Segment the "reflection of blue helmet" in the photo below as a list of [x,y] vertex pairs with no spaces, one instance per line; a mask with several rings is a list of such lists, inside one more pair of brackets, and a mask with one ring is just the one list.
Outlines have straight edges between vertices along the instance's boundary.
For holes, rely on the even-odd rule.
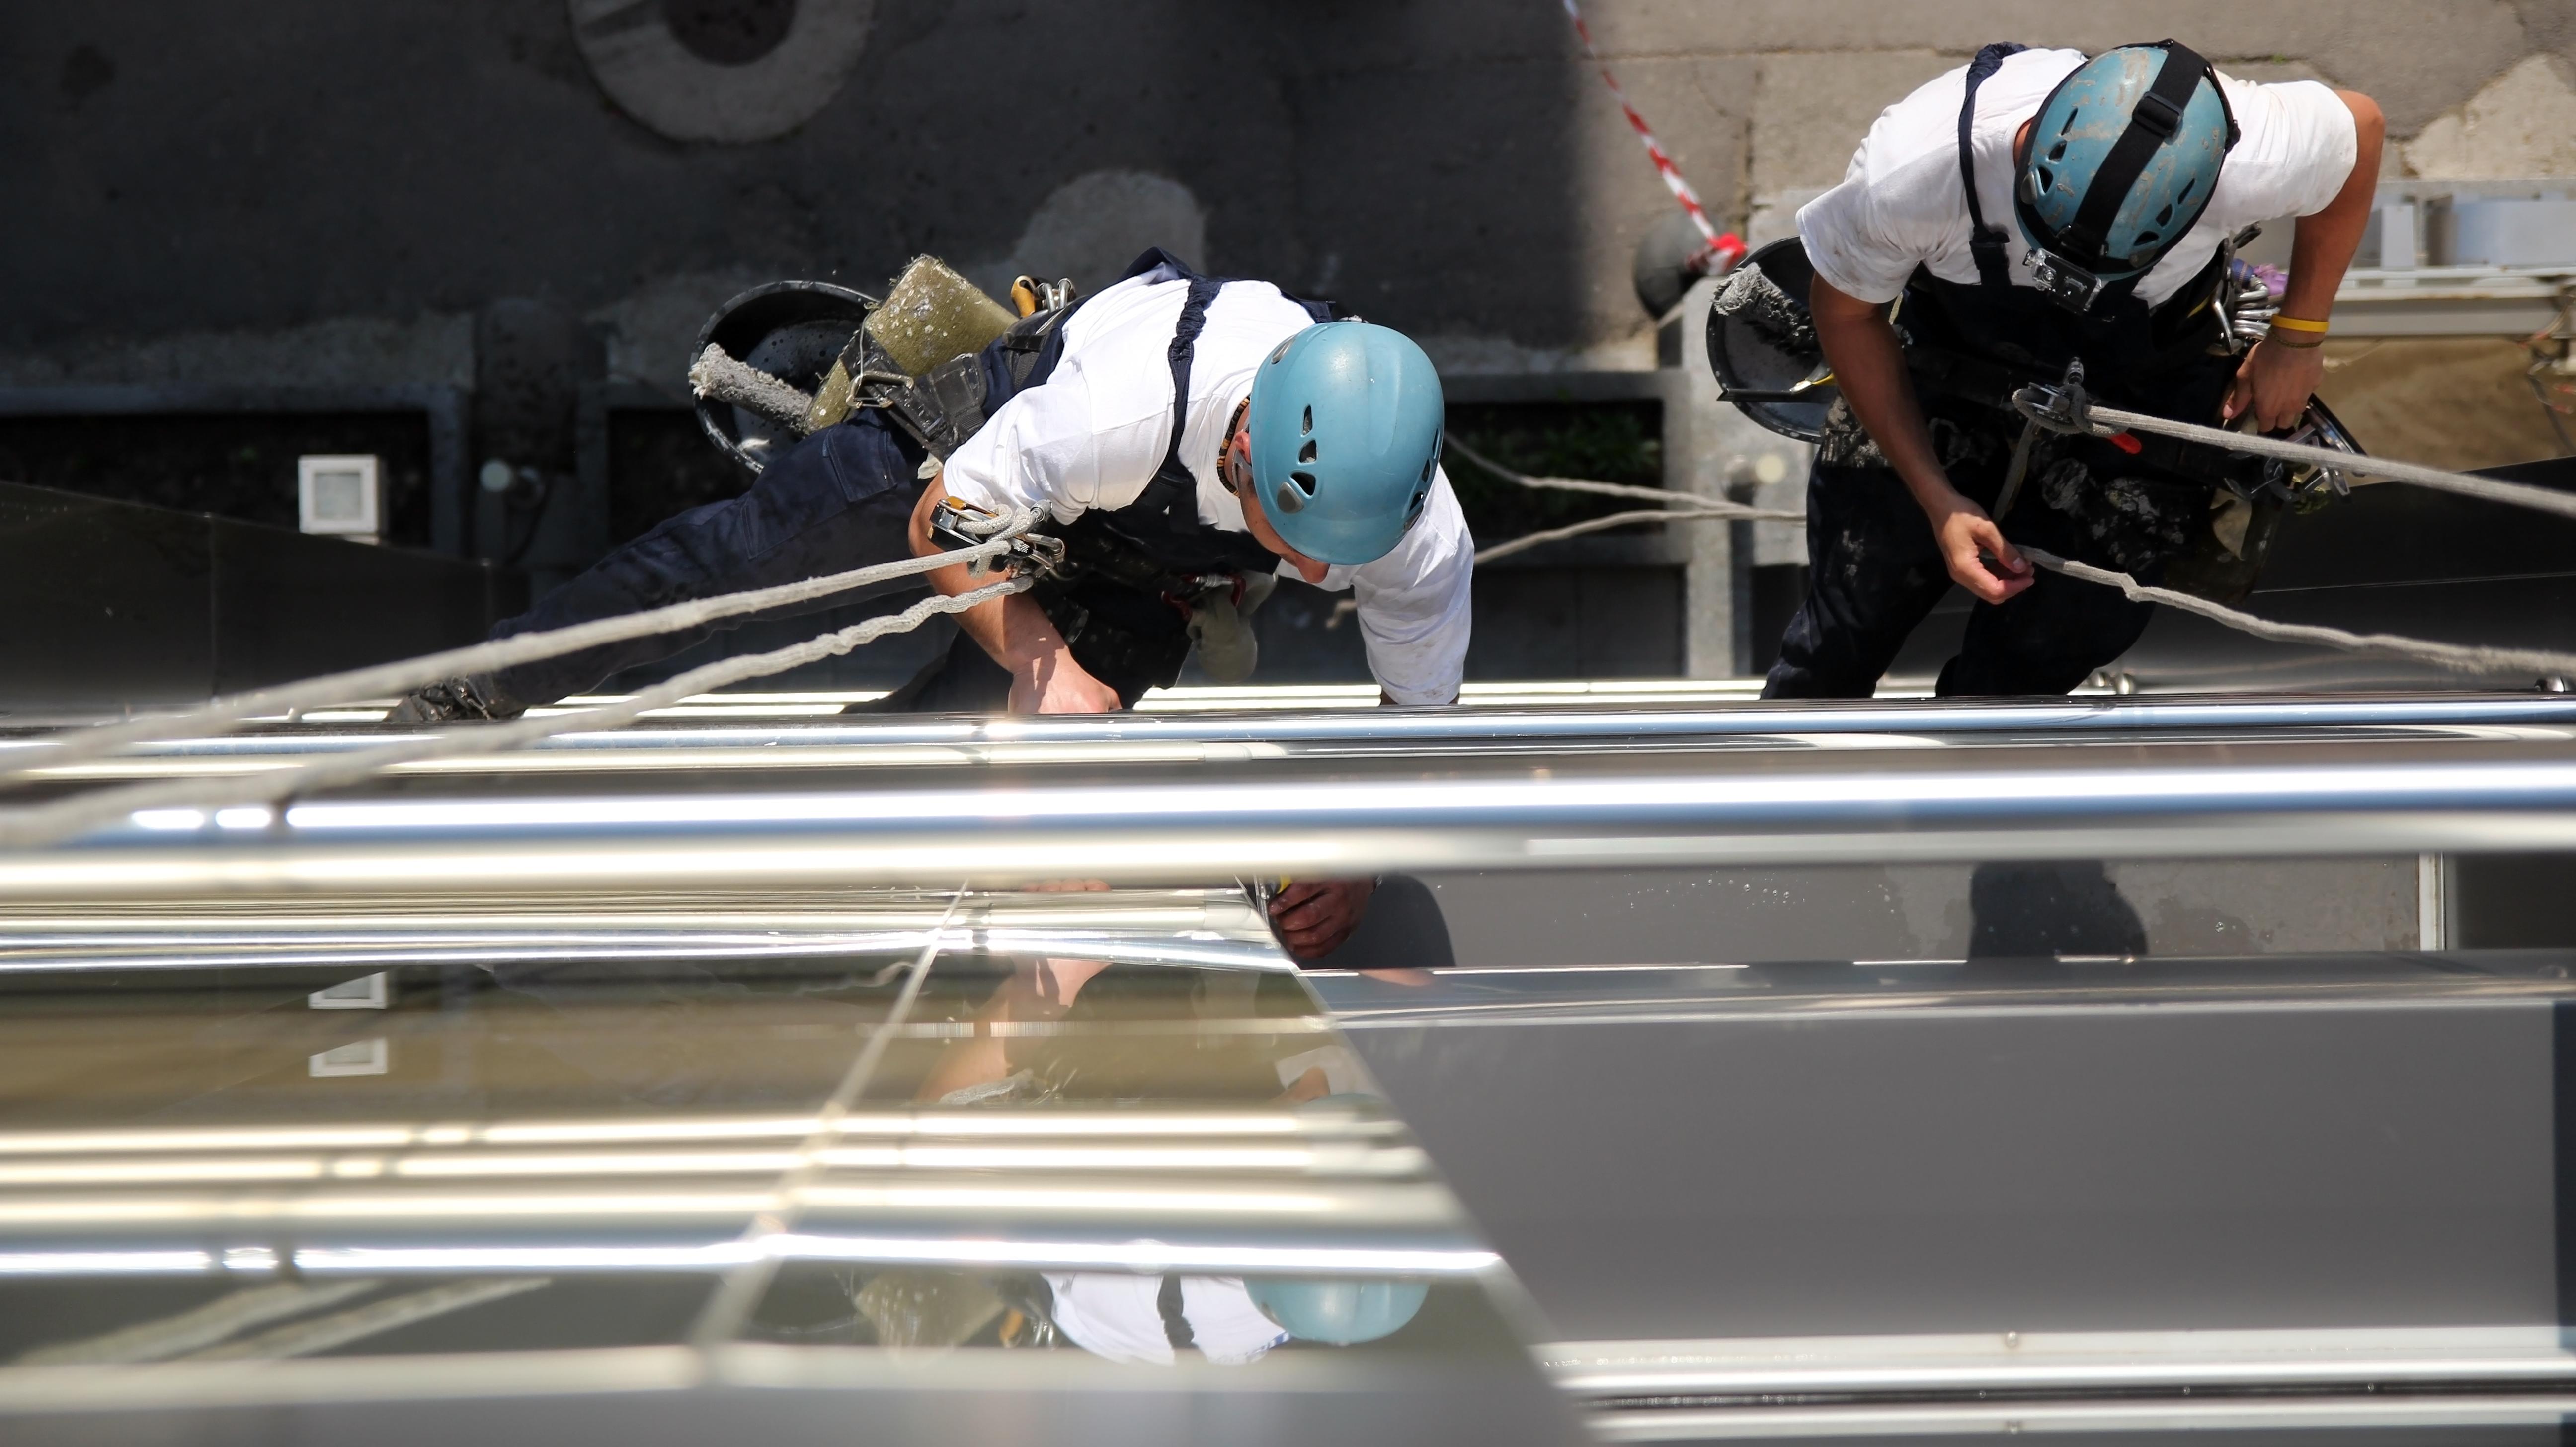
[[2065,77],[2041,105],[2033,126],[2027,163],[2016,173],[2016,210],[2026,241],[2036,250],[2062,258],[2104,282],[2135,276],[2151,268],[2196,224],[2211,197],[2238,130],[2209,62],[2175,40],[2111,49]]
[[1375,1340],[1396,1332],[1411,1321],[1427,1300],[1427,1283],[1380,1280],[1246,1279],[1244,1286],[1257,1308],[1295,1338],[1343,1346]]
[[1255,373],[1247,421],[1254,478],[1262,510],[1283,541],[1302,554],[1322,562],[1351,565],[1373,561],[1393,549],[1423,511],[1436,465],[1444,417],[1442,390],[1435,368],[1421,348],[1399,332],[1354,319],[1311,326],[1274,349]]

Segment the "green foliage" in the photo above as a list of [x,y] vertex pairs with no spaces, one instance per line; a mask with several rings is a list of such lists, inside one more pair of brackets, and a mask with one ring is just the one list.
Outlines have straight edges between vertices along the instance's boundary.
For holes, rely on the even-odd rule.
[[[1527,474],[1576,478],[1644,486],[1663,485],[1660,405],[1647,402],[1452,405],[1448,410],[1448,429],[1467,445],[1505,467]],[[1642,502],[1573,492],[1529,489],[1493,475],[1455,449],[1444,453],[1443,465],[1479,545],[1488,545],[1539,530],[1648,505]],[[1621,528],[1603,537],[1635,531]]]

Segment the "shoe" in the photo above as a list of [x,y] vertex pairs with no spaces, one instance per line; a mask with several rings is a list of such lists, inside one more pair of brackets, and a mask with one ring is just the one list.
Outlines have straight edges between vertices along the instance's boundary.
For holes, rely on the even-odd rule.
[[469,720],[504,720],[519,717],[529,705],[507,694],[489,674],[463,677],[428,685],[404,697],[387,713],[383,722],[400,725],[424,725]]

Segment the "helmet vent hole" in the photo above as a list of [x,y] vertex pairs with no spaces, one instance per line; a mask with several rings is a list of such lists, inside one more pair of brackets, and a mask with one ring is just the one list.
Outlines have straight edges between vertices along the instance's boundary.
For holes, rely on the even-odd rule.
[[1314,429],[1313,409],[1309,405],[1303,411],[1301,435],[1311,435]]
[[2136,244],[2140,249],[2151,245],[2159,239],[2159,233],[2154,231],[2146,231],[2139,234]]
[[2044,194],[2054,193],[2054,173],[2052,169],[2046,166],[2036,167],[2040,192]]
[[1297,456],[1297,461],[1302,465],[1309,465],[1315,462],[1317,455],[1317,445],[1310,437],[1301,448]]
[[2174,207],[2169,204],[2158,213],[2157,221],[2160,226],[2170,223],[2173,217]]
[[1434,458],[1426,461],[1421,477],[1421,481],[1426,490],[1438,461]]
[[1290,482],[1309,499],[1316,495],[1316,481],[1312,475],[1304,472],[1295,472],[1290,475]]
[[2047,159],[2051,161],[2063,161],[2067,150],[2067,142],[2061,138],[2049,151]]

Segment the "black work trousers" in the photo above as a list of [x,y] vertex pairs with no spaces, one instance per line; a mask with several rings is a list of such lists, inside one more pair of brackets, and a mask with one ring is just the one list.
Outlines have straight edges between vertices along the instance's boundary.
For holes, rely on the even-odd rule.
[[[1786,629],[1762,695],[1767,698],[1868,698],[1908,637],[1953,586],[1929,523],[1900,479],[1843,417],[1840,437],[1830,431],[1810,476],[1807,529],[1810,569],[1807,598]],[[2207,526],[2212,493],[2208,485],[2147,473],[2101,439],[2048,439],[2039,446],[2013,510],[1999,522],[2006,538],[2154,582],[2166,561],[2189,550]],[[2062,695],[2129,650],[2154,611],[2113,589],[2041,570],[2032,586],[2002,605],[1974,604],[1960,652],[1941,669],[1935,691],[1942,696]],[[2016,428],[2008,421],[1934,417],[1935,445],[1955,488],[1991,512],[2001,488]]]

